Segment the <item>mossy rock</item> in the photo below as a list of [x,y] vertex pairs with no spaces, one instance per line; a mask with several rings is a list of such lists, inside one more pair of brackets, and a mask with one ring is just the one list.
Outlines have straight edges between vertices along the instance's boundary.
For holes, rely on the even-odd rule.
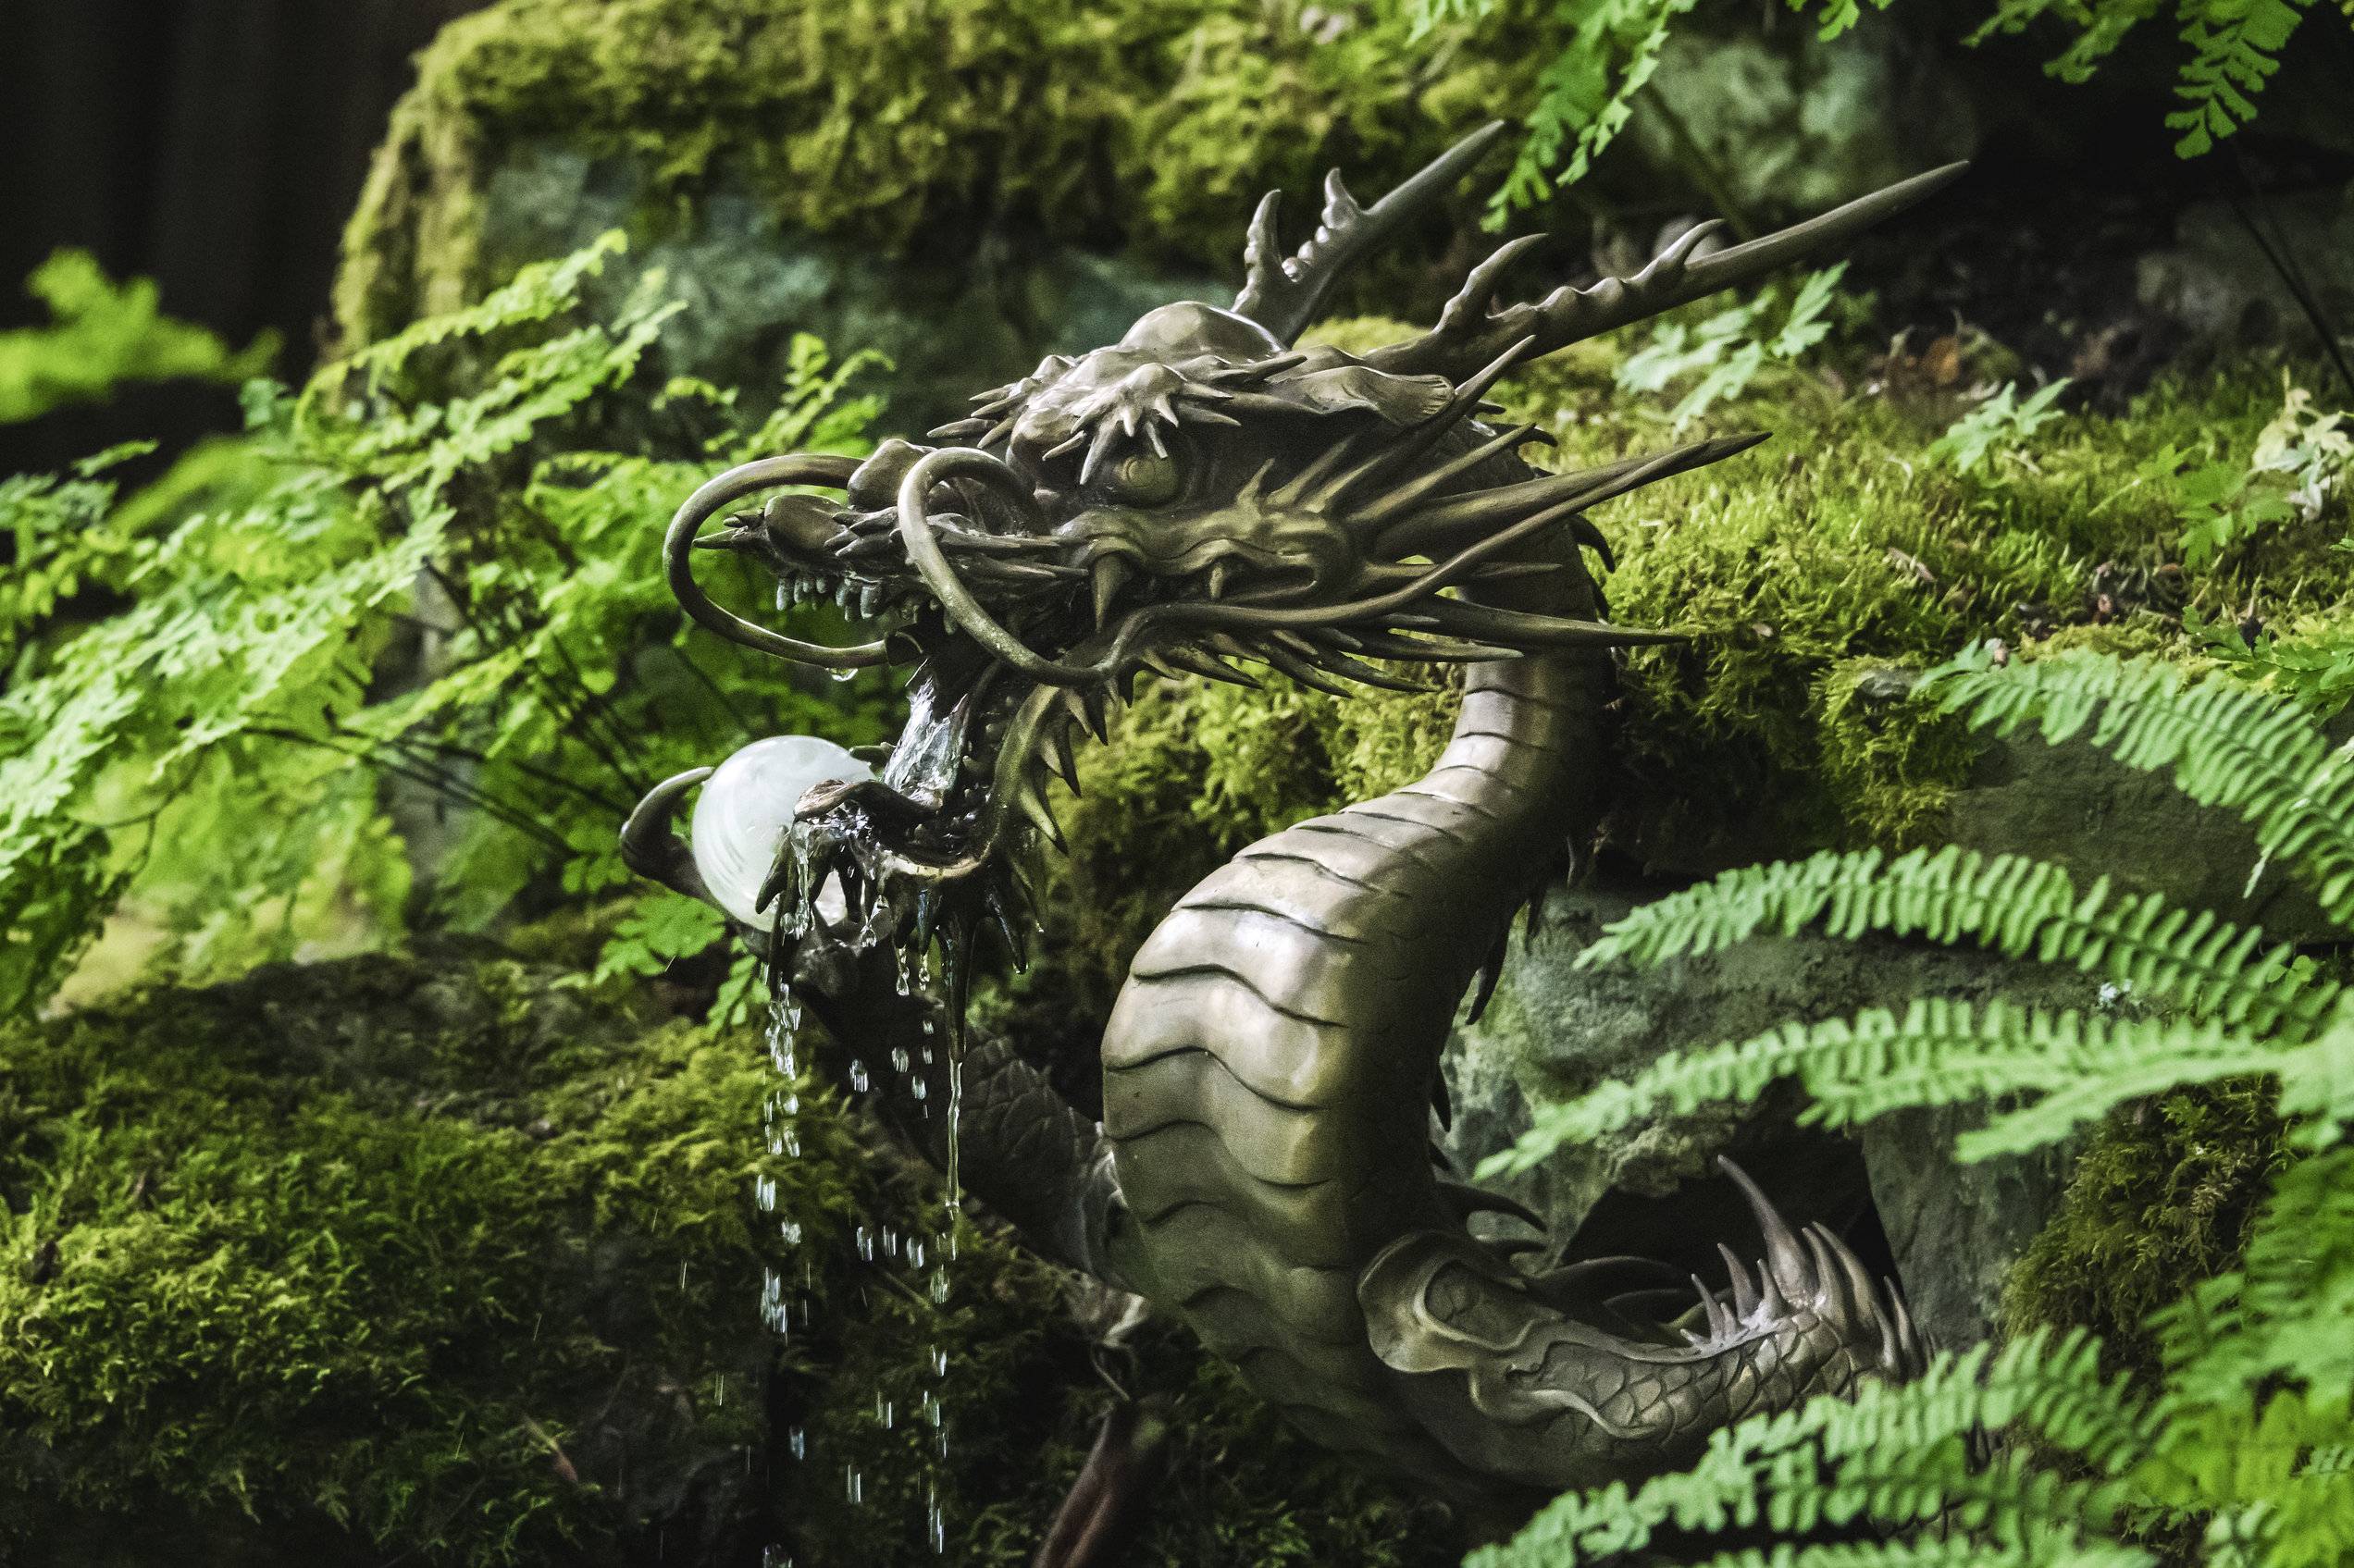
[[629,1562],[638,1537],[671,1539],[679,1562],[719,1561],[766,1525],[746,1457],[765,1447],[762,1401],[774,1358],[755,1310],[762,1259],[750,1185],[764,1174],[813,1225],[847,1196],[827,1165],[770,1161],[751,1135],[766,1084],[754,1049],[663,1016],[639,998],[592,997],[577,974],[481,946],[268,969],[209,992],[154,991],[44,1024],[10,1026],[0,1053],[0,1187],[7,1198],[8,1266],[0,1273],[0,1424],[14,1434],[0,1499],[15,1562],[72,1561],[75,1541],[172,1517],[221,1549],[253,1537],[255,1562],[368,1561],[402,1549],[433,1562],[498,1562],[561,1548],[581,1562]]
[[941,1185],[810,1065],[825,1043],[808,1037],[788,1078],[758,1031],[720,1031],[671,1013],[696,987],[589,983],[596,923],[572,918],[519,932],[513,946],[429,942],[415,955],[271,967],[210,990],[154,989],[0,1035],[0,1559],[13,1565],[740,1565],[774,1552],[805,1562],[1028,1562],[1120,1386],[1175,1397],[1171,1476],[1135,1562],[1320,1562],[1327,1547],[1377,1568],[1439,1568],[1461,1550],[1443,1512],[1364,1479],[1293,1434],[1182,1329],[1120,1319],[977,1209],[947,1232]]
[[[1171,297],[1233,297],[1248,214],[1265,189],[1295,191],[1291,228],[1304,239],[1324,169],[1344,165],[1361,190],[1384,191],[1531,88],[1548,34],[1488,38],[1459,23],[1409,51],[1406,15],[1385,6],[1330,30],[1300,27],[1300,7],[1245,0],[1125,0],[1077,7],[1032,0],[505,0],[451,24],[419,58],[419,83],[399,105],[345,238],[335,318],[347,348],[477,298],[526,262],[562,253],[616,222],[629,229],[643,264],[669,265],[675,287],[724,307],[696,340],[673,332],[667,369],[744,385],[754,399],[774,382],[774,352],[795,330],[821,332],[842,352],[878,347],[900,359],[893,428],[917,432],[960,414],[967,395],[1026,373],[1045,352],[1111,342],[1137,315]],[[1499,150],[1481,176],[1341,292],[1343,307],[1380,300],[1432,314],[1457,281],[1442,258],[1507,163]]]

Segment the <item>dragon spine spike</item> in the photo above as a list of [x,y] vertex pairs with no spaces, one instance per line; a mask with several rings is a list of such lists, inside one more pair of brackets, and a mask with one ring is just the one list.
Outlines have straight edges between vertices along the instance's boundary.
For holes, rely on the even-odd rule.
[[1695,1272],[1689,1277],[1705,1314],[1710,1331],[1703,1343],[1716,1344],[1728,1343],[1737,1336],[1739,1326],[1713,1291]]
[[1902,1294],[1892,1280],[1888,1282],[1888,1292],[1899,1343],[1907,1369],[1916,1374],[1925,1368],[1929,1358],[1927,1347],[1913,1320]]
[[1508,954],[1509,923],[1500,932],[1478,971],[1476,994],[1468,1015],[1468,1021],[1476,1024],[1483,1016],[1500,981],[1501,971]]
[[1179,669],[1220,683],[1253,689],[1262,689],[1261,683],[1245,673],[1235,670],[1207,652],[1188,645],[1177,644],[1164,648],[1160,652],[1166,661]]
[[1375,351],[1364,357],[1373,367],[1393,375],[1440,374],[1455,380],[1486,361],[1500,346],[1530,332],[1538,338],[1537,356],[1764,276],[1817,248],[1847,241],[1940,190],[1966,171],[1969,165],[1956,162],[1902,181],[1793,227],[1693,261],[1689,253],[1715,231],[1690,230],[1632,279],[1606,278],[1589,290],[1557,290],[1540,304],[1523,304],[1480,317],[1469,307],[1421,337]]
[[1348,698],[1355,695],[1348,686],[1327,676],[1309,661],[1270,640],[1259,645],[1259,658],[1298,684],[1336,698]]
[[1768,1278],[1781,1287],[1781,1293],[1793,1301],[1811,1299],[1816,1290],[1812,1269],[1787,1221],[1744,1171],[1728,1157],[1718,1155],[1717,1165],[1735,1183],[1751,1208],[1767,1246]]
[[1081,794],[1074,753],[1070,735],[1070,723],[1066,721],[1061,722],[1049,722],[1046,727],[1046,739],[1054,748],[1054,759],[1058,772],[1075,796]]
[[1823,1237],[1846,1283],[1849,1291],[1867,1325],[1878,1327],[1883,1321],[1875,1286],[1867,1269],[1845,1241],[1819,1223],[1816,1228]]
[[1428,505],[1391,526],[1372,542],[1372,552],[1386,560],[1443,549],[1458,537],[1512,523],[1542,507],[1559,511],[1582,511],[1651,483],[1728,458],[1768,438],[1763,433],[1706,440],[1598,467],[1484,490]]
[[[1879,1333],[1879,1352],[1878,1363],[1882,1370],[1888,1373],[1901,1375],[1904,1367],[1904,1359],[1896,1326],[1894,1309],[1880,1310],[1876,1303],[1873,1317]],[[1890,1281],[1888,1294],[1893,1299],[1894,1289]]]
[[1067,853],[1067,846],[1060,829],[1050,809],[1033,782],[1026,776],[1021,781],[1015,802],[1020,810],[1058,851]]
[[1855,1320],[1859,1306],[1849,1295],[1846,1279],[1827,1243],[1827,1233],[1818,1225],[1809,1225],[1801,1233],[1815,1278],[1815,1299],[1818,1308],[1842,1326],[1852,1325]]
[[1465,334],[1486,323],[1493,297],[1505,270],[1523,253],[1542,241],[1547,236],[1536,234],[1509,240],[1469,271],[1460,290],[1445,304],[1434,331],[1439,334]]
[[1716,1247],[1728,1266],[1729,1282],[1734,1297],[1734,1309],[1738,1317],[1746,1322],[1752,1319],[1759,1304],[1758,1293],[1744,1266],[1729,1247],[1720,1241]]
[[1483,401],[1485,394],[1510,368],[1529,358],[1536,340],[1532,335],[1508,344],[1494,359],[1460,384],[1446,405],[1413,431],[1396,448],[1381,456],[1387,464],[1382,473],[1401,472],[1419,461],[1462,421],[1491,409]]
[[1362,208],[1347,192],[1336,170],[1328,176],[1323,222],[1314,239],[1301,247],[1295,258],[1282,258],[1275,225],[1281,193],[1268,192],[1250,222],[1245,255],[1247,280],[1233,302],[1233,313],[1258,323],[1286,346],[1312,323],[1328,290],[1355,265],[1381,247],[1411,222],[1421,208],[1443,195],[1489,150],[1506,127],[1495,120],[1465,138],[1369,209]]

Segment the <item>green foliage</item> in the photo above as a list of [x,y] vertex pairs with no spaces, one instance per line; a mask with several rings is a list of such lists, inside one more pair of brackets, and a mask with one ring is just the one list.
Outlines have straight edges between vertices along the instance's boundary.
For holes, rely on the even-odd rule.
[[2001,389],[1961,418],[1945,434],[1930,444],[1926,454],[1930,461],[1945,463],[1960,473],[1971,473],[1992,453],[2011,457],[2041,426],[2063,416],[2052,405],[2071,382],[2063,377],[2046,385],[2022,403],[2014,401],[2015,383],[2006,382]]
[[633,913],[618,923],[614,938],[602,950],[593,980],[601,982],[621,973],[660,974],[677,959],[697,956],[725,936],[725,917],[703,900],[672,893],[648,897],[638,904]]
[[60,249],[31,275],[26,290],[47,304],[55,325],[0,333],[0,424],[19,422],[68,404],[105,401],[118,383],[192,377],[234,385],[266,372],[278,354],[275,335],[265,333],[241,352],[232,352],[213,332],[160,314],[156,285],[142,278],[117,286],[86,252]]
[[[2058,1341],[2036,1331],[1987,1365],[1983,1348],[1900,1388],[1866,1387],[1851,1409],[1829,1398],[1718,1434],[1698,1466],[1636,1489],[1566,1495],[1483,1564],[1576,1562],[1643,1547],[1663,1523],[1705,1531],[1763,1524],[1780,1535],[1868,1518],[1883,1530],[1939,1520],[1939,1541],[2017,1562],[2153,1562],[2137,1539],[2203,1532],[2206,1561],[2277,1567],[2340,1562],[2354,1546],[2354,1155],[2339,1143],[2354,1115],[2354,1000],[2289,948],[2150,898],[2112,903],[2104,881],[2081,896],[2058,868],[1946,851],[1884,863],[1873,853],[1731,872],[1621,920],[1580,961],[1654,961],[1823,922],[1835,936],[1878,930],[1987,945],[2102,974],[2133,1013],[2111,1019],[1932,998],[1664,1057],[1634,1080],[1539,1112],[1537,1129],[1481,1170],[1526,1168],[1567,1139],[1594,1137],[1653,1107],[1756,1097],[1777,1080],[1795,1077],[1813,1098],[1804,1117],[1837,1126],[1905,1106],[1985,1101],[1995,1114],[1954,1151],[1964,1162],[2039,1147],[2129,1104],[2166,1127],[2154,1143],[2112,1126],[2080,1169],[2065,1216],[2022,1269],[2011,1309],[2026,1324],[2063,1315],[2080,1324]],[[2196,799],[2238,811],[2342,924],[2353,914],[2339,752],[2303,711],[2220,674],[2189,684],[2174,667],[2077,655],[1999,671],[1978,657],[1931,673],[1920,698],[2004,730],[2032,723],[2054,742],[2078,733],[2130,766],[2163,771]],[[2110,1363],[2142,1368],[2147,1383],[2102,1379],[2102,1343],[2085,1335],[2080,1313],[2128,1336]],[[1974,1463],[1963,1438],[1975,1426],[2008,1427],[2013,1440],[1989,1465]],[[1915,1548],[1890,1543],[1821,1561],[1916,1562]]]
[[1701,373],[1669,414],[1671,430],[1679,433],[1718,401],[1745,392],[1768,360],[1792,363],[1821,341],[1833,326],[1826,315],[1847,265],[1843,262],[1803,279],[1785,309],[1780,308],[1783,289],[1771,285],[1754,299],[1714,314],[1693,327],[1673,322],[1658,327],[1650,345],[1629,356],[1614,373],[1618,388],[1630,392],[1656,392],[1695,372]]
[[[45,997],[100,920],[125,891],[174,934],[162,961],[189,976],[229,973],[258,958],[291,957],[356,906],[382,942],[398,936],[411,903],[407,864],[378,803],[388,780],[423,788],[465,808],[463,833],[430,892],[430,913],[465,930],[486,927],[537,877],[582,896],[622,884],[617,825],[646,787],[764,734],[811,732],[855,744],[879,738],[890,701],[882,675],[800,689],[750,653],[688,629],[671,602],[658,561],[661,520],[716,469],[782,442],[860,453],[875,402],[842,395],[859,357],[830,372],[822,344],[797,341],[779,406],[756,424],[718,395],[674,398],[668,438],[696,454],[685,463],[599,448],[600,401],[628,379],[667,315],[654,274],[611,324],[586,319],[578,292],[621,241],[612,236],[575,257],[531,267],[477,305],[424,322],[325,373],[298,398],[263,382],[248,387],[249,434],[233,454],[201,447],[151,494],[124,499],[93,463],[81,478],[18,477],[0,487],[0,524],[15,532],[18,564],[0,592],[0,651],[14,661],[0,711],[0,1009],[19,1010]],[[693,934],[661,905],[622,938],[609,970],[677,956]],[[839,630],[812,611],[804,636]],[[118,608],[83,610],[99,590]]]
[[2255,827],[2263,857],[2288,864],[2318,894],[2323,912],[2340,927],[2354,926],[2354,786],[2344,751],[2333,747],[2305,713],[2233,681],[2210,679],[2190,684],[2174,666],[2084,659],[2041,661],[2010,673],[1989,669],[1982,655],[1965,654],[1934,675],[1940,703],[2005,735],[2030,725],[2054,745],[2088,729],[2090,743],[2135,768],[2172,771],[2174,782],[2196,801],[2233,810]]
[[[1533,205],[1583,179],[1593,161],[1632,117],[1634,102],[1657,68],[1675,19],[1690,12],[1697,0],[1556,0],[1545,12],[1545,20],[1567,34],[1568,42],[1543,68],[1537,80],[1538,96],[1524,118],[1528,136],[1504,185],[1492,199],[1486,228],[1501,228],[1514,208]],[[1499,8],[1497,0],[1412,0],[1418,35],[1440,26],[1493,14]],[[1555,174],[1567,143],[1567,167]]]

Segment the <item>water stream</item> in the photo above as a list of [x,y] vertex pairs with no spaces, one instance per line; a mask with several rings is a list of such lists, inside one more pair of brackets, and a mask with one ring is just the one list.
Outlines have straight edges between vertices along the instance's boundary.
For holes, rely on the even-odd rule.
[[[946,1409],[952,1353],[943,1312],[949,1301],[961,1197],[957,1147],[961,1114],[961,1063],[947,1062],[945,1094],[929,1095],[926,1085],[940,1075],[935,1022],[925,1020],[924,1043],[914,1056],[898,1047],[872,1069],[862,1056],[850,1060],[847,1088],[858,1095],[897,1083],[930,1115],[944,1116],[948,1134],[944,1201],[917,1218],[918,1228],[908,1233],[861,1216],[854,1221],[850,1241],[860,1262],[904,1281],[909,1299],[931,1305],[934,1315],[925,1328],[918,1391],[905,1406],[878,1389],[867,1417],[885,1433],[910,1420],[929,1430],[922,1446],[923,1472],[911,1479],[923,1504],[925,1536],[933,1552],[945,1556],[948,1549],[948,1510],[943,1499],[951,1437]],[[776,1216],[776,1256],[763,1270],[760,1303],[761,1321],[783,1342],[810,1329],[815,1299],[813,1254],[802,1250],[802,1227],[780,1215],[777,1179],[764,1176],[754,1180],[754,1205],[763,1216]],[[771,1009],[767,1042],[774,1080],[763,1105],[763,1138],[770,1155],[799,1158],[800,1009],[782,998]],[[848,1455],[827,1459],[804,1427],[795,1426],[785,1434],[784,1447],[796,1466],[828,1465],[838,1478],[843,1501],[853,1508],[866,1508],[869,1475]],[[780,1546],[763,1560],[772,1568],[790,1568],[792,1556]],[[811,898],[795,914],[805,930]],[[912,968],[927,980],[929,966],[920,958]]]

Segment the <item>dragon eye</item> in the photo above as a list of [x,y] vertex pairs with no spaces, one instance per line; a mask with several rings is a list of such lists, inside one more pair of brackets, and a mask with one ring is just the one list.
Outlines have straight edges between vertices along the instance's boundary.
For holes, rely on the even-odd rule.
[[1175,459],[1139,449],[1131,451],[1106,465],[1097,481],[1098,488],[1111,500],[1128,505],[1155,506],[1174,499],[1180,488],[1180,475]]

